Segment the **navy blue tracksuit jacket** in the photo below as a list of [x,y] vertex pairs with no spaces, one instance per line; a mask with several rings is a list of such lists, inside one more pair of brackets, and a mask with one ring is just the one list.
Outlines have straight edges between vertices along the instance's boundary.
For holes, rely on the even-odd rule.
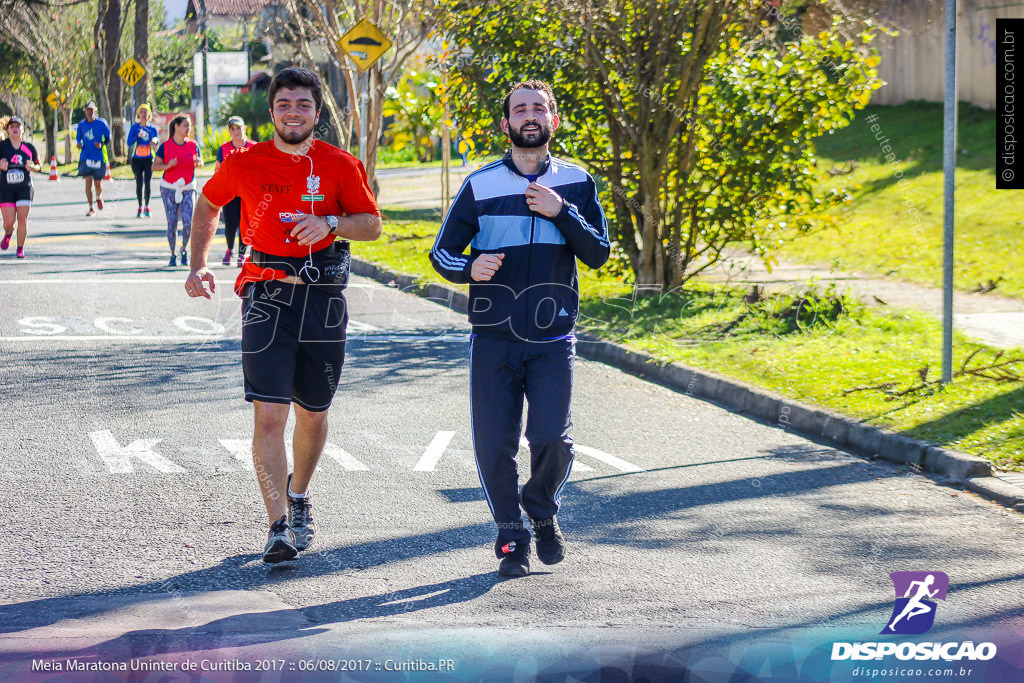
[[[577,165],[549,156],[535,181],[559,194],[563,200],[561,212],[552,219],[530,210],[524,194],[531,181],[516,169],[509,153],[502,159],[478,169],[466,178],[442,226],[429,256],[436,270],[449,281],[470,284],[469,320],[473,328],[471,355],[471,400],[474,449],[483,490],[498,527],[497,556],[503,541],[529,542],[530,533],[523,527],[520,504],[531,519],[546,519],[557,513],[560,495],[570,473],[573,457],[570,406],[575,339],[573,331],[580,307],[576,259],[595,269],[607,260],[610,248],[607,225],[593,178]],[[526,436],[531,450],[531,476],[519,494],[516,456],[519,446],[524,397],[528,405]],[[504,253],[503,263],[489,282],[474,282],[469,275],[473,261],[481,253]]]

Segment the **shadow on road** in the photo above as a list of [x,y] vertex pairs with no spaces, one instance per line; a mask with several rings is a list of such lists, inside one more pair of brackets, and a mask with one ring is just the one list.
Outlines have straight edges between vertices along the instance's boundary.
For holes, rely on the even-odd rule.
[[[749,477],[690,486],[607,492],[607,481],[597,480],[572,482],[567,494],[573,500],[562,518],[576,540],[595,545],[627,545],[639,548],[689,547],[712,552],[741,538],[769,546],[781,542],[814,546],[821,534],[820,526],[807,526],[806,520],[777,520],[753,514],[716,527],[701,523],[701,515],[690,525],[680,524],[671,533],[659,532],[651,521],[680,518],[685,512],[746,501],[753,512],[766,497],[799,497],[805,505],[840,514],[828,531],[836,540],[835,546],[811,551],[827,556],[819,566],[808,570],[834,574],[837,552],[852,566],[878,560],[877,549],[862,542],[864,521],[893,515],[890,511],[872,504],[836,506],[824,492],[830,488],[899,476],[894,468],[866,468],[862,463],[846,461],[836,465],[770,474],[753,480]],[[117,596],[123,606],[165,599],[174,591],[208,591],[211,587],[226,586],[239,590],[261,590],[283,581],[330,576],[427,557],[434,554],[477,547],[486,552],[494,531],[491,523],[479,523],[445,530],[307,551],[291,571],[267,569],[253,553],[224,558],[219,564],[163,579],[113,590],[27,601],[0,606],[0,633],[12,633],[54,624],[64,619],[94,616],[109,608],[109,603],[87,598]],[[499,580],[496,574],[487,573],[382,594],[344,599],[300,610],[313,622],[326,623],[393,615],[470,600],[482,595]],[[923,533],[918,525],[913,538],[894,537],[884,550],[887,559],[919,560],[931,557],[945,544],[941,532]],[[955,552],[979,562],[998,551],[982,537],[969,547],[958,548]],[[1024,573],[983,581],[957,584],[957,590],[1023,580]],[[877,611],[892,603],[878,602],[834,615],[836,619]],[[657,473],[636,473],[637,487],[658,485]],[[218,628],[216,622],[190,630],[207,633]],[[1006,610],[1006,615],[1024,613],[1024,606]],[[783,450],[790,459],[796,457],[791,447]],[[800,627],[790,622],[777,630]]]

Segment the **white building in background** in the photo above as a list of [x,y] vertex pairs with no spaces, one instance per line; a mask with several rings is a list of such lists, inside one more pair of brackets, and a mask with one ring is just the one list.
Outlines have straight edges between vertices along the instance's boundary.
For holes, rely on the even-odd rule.
[[207,52],[208,95],[210,110],[209,116],[203,109],[202,84],[202,53],[196,53],[193,58],[193,91],[192,110],[196,112],[196,124],[200,131],[204,131],[207,124],[213,125],[222,122],[216,121],[216,113],[222,105],[250,81],[250,68],[247,51],[233,51],[231,52]]

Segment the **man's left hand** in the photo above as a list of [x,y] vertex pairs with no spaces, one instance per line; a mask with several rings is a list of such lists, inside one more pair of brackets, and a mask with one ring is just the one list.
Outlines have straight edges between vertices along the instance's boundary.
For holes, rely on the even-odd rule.
[[553,218],[561,212],[563,204],[561,196],[551,189],[543,186],[534,181],[528,187],[525,193],[526,200],[530,209],[542,215]]
[[305,246],[319,242],[329,235],[330,228],[325,217],[303,214],[301,219],[297,221],[295,228],[292,229],[291,236],[297,238],[298,244]]

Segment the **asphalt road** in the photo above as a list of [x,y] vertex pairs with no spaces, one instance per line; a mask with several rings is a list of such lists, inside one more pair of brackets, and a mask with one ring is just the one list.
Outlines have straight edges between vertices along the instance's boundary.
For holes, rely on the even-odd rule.
[[[499,580],[491,547],[495,535],[473,463],[469,426],[466,324],[462,315],[358,277],[348,291],[352,323],[345,371],[331,414],[327,451],[311,487],[318,531],[314,546],[286,567],[270,568],[259,560],[267,524],[248,454],[252,408],[242,400],[238,300],[230,291],[234,267],[215,267],[221,285],[213,301],[191,300],[182,291],[186,268],[167,269],[162,207],[151,220],[134,218],[133,186],[121,180],[107,189],[107,209],[87,220],[80,181],[39,182],[25,260],[0,252],[0,497],[0,567],[0,678],[22,678],[34,659],[50,661],[240,661],[280,658],[282,669],[250,674],[261,680],[292,680],[308,662],[332,661],[354,680],[420,676],[390,673],[382,662],[453,659],[451,677],[519,679],[638,661],[683,663],[710,681],[768,643],[799,663],[843,638],[875,639],[893,609],[893,570],[940,571],[950,575],[950,594],[939,607],[935,631],[1024,633],[1024,527],[1021,515],[887,464],[865,460],[589,361],[578,361],[573,409],[579,455],[559,518],[571,545],[565,562],[517,580]],[[366,664],[338,665],[347,656]]]

